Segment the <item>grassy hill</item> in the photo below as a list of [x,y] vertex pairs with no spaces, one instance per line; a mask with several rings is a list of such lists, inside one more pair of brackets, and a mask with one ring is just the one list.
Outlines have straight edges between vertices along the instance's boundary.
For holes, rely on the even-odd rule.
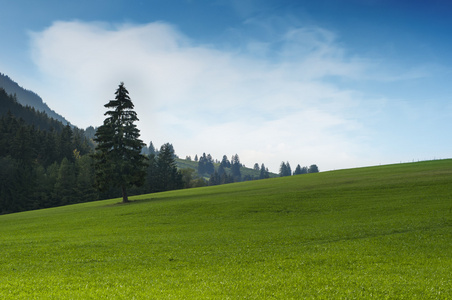
[[118,204],[116,199],[0,216],[0,299],[96,299],[100,298],[115,299],[293,299],[308,298],[331,299],[343,298],[408,299],[447,299],[452,297],[452,160],[435,161],[335,171],[138,196],[129,204]]

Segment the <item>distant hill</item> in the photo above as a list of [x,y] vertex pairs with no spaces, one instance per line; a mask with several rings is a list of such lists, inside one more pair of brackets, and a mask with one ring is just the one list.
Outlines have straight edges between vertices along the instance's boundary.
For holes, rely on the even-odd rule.
[[54,111],[45,103],[43,101],[41,97],[32,91],[24,89],[17,83],[7,76],[7,75],[0,73],[0,86],[9,94],[14,95],[15,93],[18,103],[19,103],[25,106],[29,106],[34,108],[38,111],[42,111],[46,113],[50,117],[61,122],[65,125],[69,123],[65,118]]

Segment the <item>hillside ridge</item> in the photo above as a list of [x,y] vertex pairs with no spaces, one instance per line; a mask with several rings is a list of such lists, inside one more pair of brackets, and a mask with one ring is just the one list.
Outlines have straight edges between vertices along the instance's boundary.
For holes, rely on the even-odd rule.
[[64,117],[57,113],[48,106],[39,95],[32,91],[26,89],[22,87],[8,76],[4,74],[0,73],[0,86],[9,94],[13,95],[15,94],[19,103],[25,106],[33,107],[38,111],[42,111],[46,113],[50,117],[61,122],[65,125],[70,123]]

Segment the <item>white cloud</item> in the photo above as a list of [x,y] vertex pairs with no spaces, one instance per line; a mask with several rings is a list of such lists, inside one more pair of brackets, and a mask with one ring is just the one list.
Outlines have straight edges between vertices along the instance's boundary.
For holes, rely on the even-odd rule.
[[[356,166],[371,163],[370,159],[363,159],[362,153],[369,151],[362,143],[366,133],[360,120],[363,110],[359,93],[339,87],[321,79],[330,76],[355,79],[364,73],[366,65],[362,60],[346,58],[343,49],[337,45],[335,34],[320,28],[301,28],[288,31],[277,40],[278,50],[272,60],[265,55],[268,42],[254,41],[248,45],[246,52],[221,50],[195,43],[167,23],[110,26],[102,23],[57,22],[45,30],[31,35],[33,58],[43,77],[38,91],[50,106],[78,126],[100,125],[103,119],[103,105],[114,96],[114,92],[120,82],[124,81],[136,108],[143,140],[147,143],[152,140],[156,146],[171,141],[180,156],[210,153],[219,160],[224,153],[229,156],[238,153],[245,164],[251,166],[256,162],[265,164],[277,173],[280,161],[290,161],[294,168],[298,163],[305,165],[316,163],[322,170]],[[250,52],[260,50],[256,57]]]

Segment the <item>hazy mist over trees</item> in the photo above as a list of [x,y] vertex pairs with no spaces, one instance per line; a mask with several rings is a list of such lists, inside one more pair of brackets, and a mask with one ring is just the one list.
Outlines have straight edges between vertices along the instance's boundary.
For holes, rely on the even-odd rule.
[[33,92],[25,89],[21,87],[15,82],[6,75],[0,73],[0,87],[4,89],[7,94],[14,95],[17,102],[25,106],[33,107],[37,111],[45,112],[49,116],[54,119],[60,121],[64,124],[68,124],[68,121],[63,117],[48,107],[47,103],[44,103],[40,96]]

